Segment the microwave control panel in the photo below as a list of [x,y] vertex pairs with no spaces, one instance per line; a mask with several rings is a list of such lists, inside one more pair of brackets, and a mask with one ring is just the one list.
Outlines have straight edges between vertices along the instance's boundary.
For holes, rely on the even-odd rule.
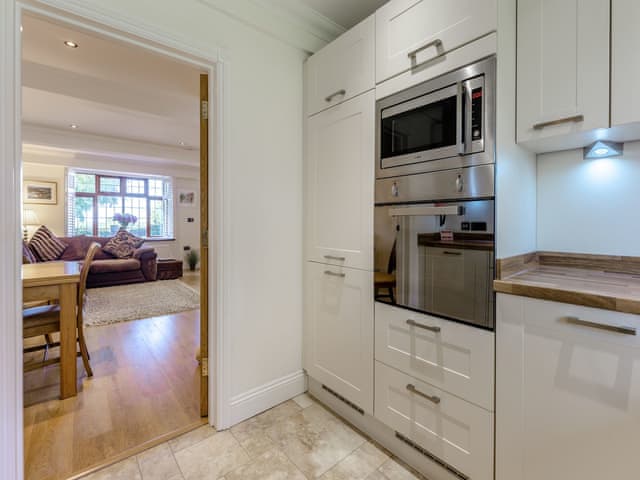
[[483,108],[483,87],[477,87],[472,90],[471,95],[471,113],[472,117],[471,128],[472,141],[481,140],[482,138],[482,130]]

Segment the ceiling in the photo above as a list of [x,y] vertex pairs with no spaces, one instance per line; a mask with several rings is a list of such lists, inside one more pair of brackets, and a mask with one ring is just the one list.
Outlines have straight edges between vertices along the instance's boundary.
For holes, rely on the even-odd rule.
[[339,25],[347,29],[355,25],[373,13],[388,0],[297,0]]
[[[67,133],[90,134],[149,143],[180,149],[197,149],[199,144],[199,70],[163,56],[110,39],[106,39],[26,15],[23,19],[23,122],[27,125],[63,130]],[[78,43],[79,48],[68,48],[63,43],[68,40]],[[79,126],[71,130],[71,124]]]

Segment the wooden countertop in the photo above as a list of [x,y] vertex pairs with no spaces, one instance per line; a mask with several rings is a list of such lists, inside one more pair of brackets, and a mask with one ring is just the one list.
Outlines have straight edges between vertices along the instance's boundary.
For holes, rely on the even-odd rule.
[[610,310],[627,313],[640,314],[640,259],[636,257],[620,257],[572,254],[549,252],[538,252],[517,257],[498,260],[498,279],[494,281],[494,290],[498,292]]

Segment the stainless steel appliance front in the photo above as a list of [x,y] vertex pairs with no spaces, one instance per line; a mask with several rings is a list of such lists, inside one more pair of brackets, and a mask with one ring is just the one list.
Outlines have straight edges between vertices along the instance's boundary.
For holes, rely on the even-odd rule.
[[423,172],[443,170],[494,163],[495,87],[495,57],[491,57],[380,100],[376,103],[376,178],[386,178]]

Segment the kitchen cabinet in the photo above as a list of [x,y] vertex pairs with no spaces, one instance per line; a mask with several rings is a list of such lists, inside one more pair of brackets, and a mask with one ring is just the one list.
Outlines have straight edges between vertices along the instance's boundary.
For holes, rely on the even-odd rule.
[[[609,64],[610,0],[577,0],[550,2],[543,0],[518,0],[517,25],[517,142],[526,145],[530,143],[535,151],[541,151],[584,146],[592,138],[580,134],[596,129],[609,127]],[[544,143],[544,139],[565,138],[565,143]],[[573,135],[573,141],[565,137]]]
[[373,267],[374,114],[375,98],[373,90],[310,117],[307,122],[306,161],[306,260],[343,266],[371,271]]
[[637,447],[640,443],[640,339],[633,330],[640,327],[640,316],[498,293],[497,303],[496,358],[496,480],[528,480],[532,479],[561,480],[571,479],[590,480],[636,478],[640,469],[640,458],[637,454]]
[[458,0],[454,2],[438,0],[391,0],[376,11],[376,82],[378,83],[409,70],[418,73],[442,61],[443,55],[496,30],[497,24],[497,13],[496,0]]
[[493,414],[464,400],[416,379],[377,361],[375,371],[375,397],[376,401],[375,417],[433,456],[452,467],[466,478],[477,480],[493,480]]
[[375,307],[375,359],[418,379],[476,404],[490,411],[494,410],[494,336],[493,332],[465,325],[429,315],[419,313],[376,302]]
[[340,103],[375,87],[374,56],[374,35],[375,19],[373,15],[348,31],[324,48],[309,58],[306,64],[306,93],[307,111],[310,115]]
[[640,121],[640,72],[640,30],[638,26],[640,22],[640,3],[636,0],[612,0],[612,17],[611,26],[612,30],[611,95],[611,126],[617,126]]
[[373,415],[373,337],[374,333],[373,310],[373,273],[360,270],[307,262],[305,278],[304,362],[304,367],[309,375],[365,412]]

